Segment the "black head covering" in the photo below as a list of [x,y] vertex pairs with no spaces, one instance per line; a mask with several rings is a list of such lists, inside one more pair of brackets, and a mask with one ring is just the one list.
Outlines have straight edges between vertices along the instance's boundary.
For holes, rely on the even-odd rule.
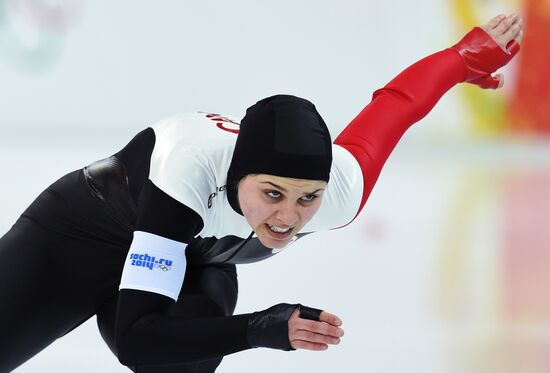
[[227,195],[230,204],[235,211],[242,215],[237,198],[237,186],[242,177],[252,173],[259,173],[292,178],[329,181],[332,158],[332,151],[330,134],[326,125],[313,104],[305,99],[289,95],[275,95],[262,100],[247,109],[245,117],[242,119],[230,167],[228,171],[227,188]]

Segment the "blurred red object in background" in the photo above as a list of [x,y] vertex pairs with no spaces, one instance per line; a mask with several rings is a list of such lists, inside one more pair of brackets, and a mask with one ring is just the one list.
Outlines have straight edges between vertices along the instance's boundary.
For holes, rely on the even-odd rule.
[[550,38],[550,0],[524,0],[523,4],[524,32],[524,38],[518,64],[517,74],[516,89],[508,106],[511,130],[516,133],[529,134],[535,135],[540,134],[550,135],[550,51],[548,47]]

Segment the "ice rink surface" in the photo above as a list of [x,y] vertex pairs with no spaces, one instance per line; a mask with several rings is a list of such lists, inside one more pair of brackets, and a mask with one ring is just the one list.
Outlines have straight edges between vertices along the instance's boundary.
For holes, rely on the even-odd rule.
[[[335,313],[343,319],[346,334],[340,345],[323,352],[296,351],[286,352],[263,349],[251,350],[227,356],[218,369],[219,373],[242,372],[393,372],[543,372],[549,361],[544,351],[550,346],[548,285],[550,278],[545,269],[550,266],[548,223],[550,215],[550,144],[543,142],[533,143],[431,142],[415,139],[414,131],[398,147],[388,162],[363,212],[354,223],[343,229],[311,235],[271,259],[254,264],[238,266],[240,292],[236,314],[264,309],[279,302],[298,302]],[[116,130],[106,136],[88,129],[76,131],[51,129],[46,143],[40,130],[32,131],[24,139],[15,135],[3,139],[0,149],[0,167],[7,176],[2,183],[0,229],[4,233],[36,195],[59,176],[112,153],[125,144],[140,127]],[[17,373],[54,372],[123,372],[128,370],[121,366],[102,341],[93,318],[17,369]]]

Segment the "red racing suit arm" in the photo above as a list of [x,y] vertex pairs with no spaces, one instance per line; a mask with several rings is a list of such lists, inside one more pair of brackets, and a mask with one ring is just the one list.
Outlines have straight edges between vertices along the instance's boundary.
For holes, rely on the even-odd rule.
[[374,186],[384,164],[406,130],[413,124],[426,116],[444,94],[456,84],[465,81],[483,88],[498,88],[499,80],[490,74],[509,62],[519,51],[519,44],[514,40],[510,41],[504,51],[482,28],[476,27],[453,46],[422,59],[406,69],[384,87],[374,92],[372,101],[352,121],[333,142],[345,148],[355,157],[362,171],[364,182],[362,198],[356,216],[362,209]]
[[372,100],[350,123],[333,142],[345,148],[355,157],[361,168],[363,176],[363,194],[357,214],[361,211],[377,180],[384,164],[406,130],[413,124],[426,116],[444,94],[456,84],[464,81],[466,74],[465,66],[459,53],[449,48],[424,58],[407,68],[384,87],[374,92]]

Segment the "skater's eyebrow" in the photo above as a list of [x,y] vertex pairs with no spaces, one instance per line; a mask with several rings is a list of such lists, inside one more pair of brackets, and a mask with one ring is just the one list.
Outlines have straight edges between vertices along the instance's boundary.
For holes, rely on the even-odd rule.
[[[274,187],[286,193],[287,192],[289,192],[285,188],[274,183],[267,181],[261,182],[263,184],[269,184]],[[324,188],[320,188],[315,190],[312,192],[305,192],[302,194],[306,195],[313,194],[320,191],[324,190]]]

